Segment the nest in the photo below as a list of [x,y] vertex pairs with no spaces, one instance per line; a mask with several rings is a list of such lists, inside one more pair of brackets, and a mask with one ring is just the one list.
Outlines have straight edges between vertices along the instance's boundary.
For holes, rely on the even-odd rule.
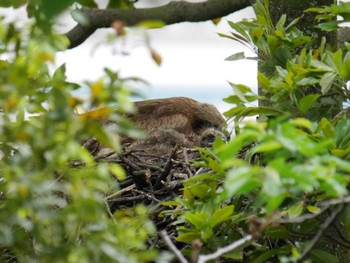
[[107,197],[112,212],[119,208],[132,207],[141,203],[145,205],[155,205],[163,202],[168,201],[181,194],[182,182],[187,179],[192,177],[197,174],[203,172],[203,168],[195,167],[194,162],[200,160],[200,153],[195,149],[191,149],[175,146],[169,154],[154,154],[141,150],[130,150],[124,149],[121,154],[116,154],[111,150],[102,151],[94,158],[99,162],[110,162],[117,163],[125,169],[127,175],[125,180],[119,183],[120,189],[119,191]]
[[[106,200],[109,206],[111,217],[115,210],[133,207],[139,204],[148,205],[150,213],[149,216],[154,223],[158,232],[165,230],[171,238],[171,240],[179,247],[183,246],[175,241],[177,235],[175,226],[173,224],[176,219],[176,207],[168,207],[161,204],[170,200],[182,195],[183,182],[187,179],[200,174],[212,172],[209,168],[201,167],[195,164],[202,160],[199,151],[195,148],[188,148],[178,144],[170,147],[165,146],[161,151],[155,151],[160,147],[152,147],[148,144],[141,145],[146,147],[134,147],[136,144],[124,144],[121,153],[117,154],[111,149],[103,147],[93,138],[84,143],[84,147],[88,149],[94,157],[97,162],[105,162],[116,163],[122,166],[126,172],[126,176],[125,180],[118,182],[119,186],[119,190],[107,196]],[[164,242],[160,239],[149,240],[152,246],[160,248],[165,248]],[[237,157],[242,158],[251,146],[249,144]]]
[[[177,218],[169,212],[165,217],[165,215],[169,207],[162,205],[163,202],[169,201],[182,194],[182,183],[187,179],[196,175],[209,172],[208,168],[198,167],[194,164],[201,159],[199,151],[195,148],[189,148],[177,145],[167,149],[167,151],[156,151],[150,147],[144,148],[141,150],[127,144],[123,146],[122,152],[117,154],[111,149],[102,147],[94,138],[84,143],[84,147],[88,149],[94,157],[97,162],[103,162],[116,163],[122,166],[126,172],[126,176],[125,180],[118,182],[119,190],[107,196],[106,199],[108,203],[111,215],[118,209],[130,208],[140,204],[148,206],[150,212],[149,217],[154,223],[158,231],[165,230],[175,243],[176,232],[173,223]],[[159,238],[156,245],[152,242],[154,246],[159,247],[165,247],[164,246]]]

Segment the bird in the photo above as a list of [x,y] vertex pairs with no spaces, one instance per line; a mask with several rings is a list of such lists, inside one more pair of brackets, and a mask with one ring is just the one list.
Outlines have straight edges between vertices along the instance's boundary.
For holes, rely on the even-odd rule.
[[163,130],[173,130],[183,134],[186,138],[191,140],[191,137],[200,135],[202,131],[211,128],[221,132],[225,126],[225,121],[222,115],[214,105],[200,102],[190,98],[184,97],[172,97],[170,98],[154,99],[135,102],[136,110],[136,114],[129,114],[128,116],[137,126],[141,128],[149,135],[156,131]]
[[[193,99],[185,97],[172,97],[166,98],[138,101],[134,102],[136,113],[131,113],[125,114],[129,119],[146,133],[146,138],[140,139],[133,138],[126,136],[122,136],[121,141],[121,145],[126,145],[126,149],[131,150],[144,150],[148,152],[152,151],[159,154],[168,154],[175,145],[182,147],[191,148],[197,146],[210,148],[216,137],[221,137],[225,142],[227,139],[223,132],[226,126],[225,119],[214,105],[197,101]],[[97,141],[93,138],[87,141],[90,142],[84,144],[88,150],[96,147]],[[116,125],[115,121],[104,121],[105,126]],[[96,150],[102,147],[98,144]]]

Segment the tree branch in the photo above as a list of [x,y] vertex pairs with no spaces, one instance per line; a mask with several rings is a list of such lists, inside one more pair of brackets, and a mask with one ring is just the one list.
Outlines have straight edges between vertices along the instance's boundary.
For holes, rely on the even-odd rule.
[[109,28],[113,22],[117,20],[123,21],[128,26],[133,26],[142,21],[147,20],[161,20],[167,25],[183,22],[196,22],[205,21],[225,16],[242,9],[251,5],[251,0],[206,0],[208,1],[197,3],[191,3],[184,1],[173,1],[163,6],[152,8],[128,9],[101,9],[83,8],[79,10],[86,20],[88,25],[78,24],[71,30],[65,34],[71,42],[69,48],[74,48],[82,43],[99,28]]
[[188,262],[184,256],[182,254],[180,250],[179,251],[175,245],[174,245],[169,236],[165,230],[162,230],[160,233],[160,234],[162,238],[165,242],[168,247],[174,254],[180,263],[188,263]]
[[252,241],[254,239],[252,235],[248,235],[232,243],[227,246],[220,248],[217,249],[214,253],[205,255],[200,255],[198,259],[198,263],[204,263],[208,261],[216,259],[225,254],[234,250],[243,245],[245,245]]
[[308,255],[315,246],[320,239],[324,233],[342,211],[344,207],[344,205],[339,205],[332,213],[327,219],[319,228],[319,229],[314,237],[308,245],[301,254],[299,258],[295,261],[295,263],[299,263],[304,262],[304,261]]

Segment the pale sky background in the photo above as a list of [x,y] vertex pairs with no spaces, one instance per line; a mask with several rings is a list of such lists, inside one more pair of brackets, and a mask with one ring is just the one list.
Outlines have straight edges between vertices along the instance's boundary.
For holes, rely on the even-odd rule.
[[[148,99],[155,98],[181,96],[187,96],[202,101],[213,103],[222,112],[228,109],[232,106],[223,102],[222,98],[229,96],[232,90],[227,81],[244,84],[256,90],[257,76],[256,63],[252,61],[240,61],[232,62],[224,61],[225,58],[237,52],[244,51],[249,52],[249,50],[231,40],[219,37],[217,33],[229,34],[230,30],[227,20],[238,21],[244,18],[251,18],[254,14],[250,7],[226,17],[217,26],[210,21],[197,23],[181,23],[147,31],[152,47],[162,56],[162,65],[158,66],[151,58],[149,52],[146,47],[142,45],[142,32],[133,32],[124,44],[120,42],[113,45],[101,45],[93,52],[96,43],[102,43],[107,34],[113,34],[113,29],[101,29],[96,32],[83,44],[75,48],[57,54],[57,66],[66,63],[68,80],[80,83],[86,80],[92,81],[97,80],[103,76],[103,69],[107,67],[114,71],[119,71],[122,77],[137,76],[149,82],[149,86],[141,85],[137,87]],[[22,20],[24,11],[4,9],[0,11],[0,15],[5,15],[10,19]],[[68,14],[61,19],[60,31],[65,32],[73,27],[75,23]],[[161,4],[168,2],[164,0],[139,0],[138,7]],[[120,51],[128,51],[129,55],[122,55]],[[105,1],[99,0],[102,6]]]

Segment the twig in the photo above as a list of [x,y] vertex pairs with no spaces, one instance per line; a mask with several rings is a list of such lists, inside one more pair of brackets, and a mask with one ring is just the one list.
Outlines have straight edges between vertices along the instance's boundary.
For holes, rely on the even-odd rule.
[[133,153],[132,153],[129,155],[133,157],[139,161],[138,165],[143,168],[147,168],[155,170],[162,172],[163,172],[163,168],[162,168],[158,166],[153,165],[146,163],[138,156]]
[[350,203],[350,196],[346,196],[341,198],[335,199],[331,199],[320,203],[319,205],[322,206],[328,206],[328,207],[337,205],[341,204],[345,204]]
[[107,212],[110,217],[115,222],[113,223],[117,223],[117,222],[112,213],[110,209],[110,207],[106,199],[104,200],[107,210]]
[[119,182],[119,187],[122,189],[127,187],[133,184],[134,183],[134,179],[133,178],[129,178],[123,181]]
[[210,260],[213,260],[218,258],[224,254],[236,249],[241,246],[246,244],[253,240],[253,236],[252,235],[248,235],[236,241],[225,247],[220,248],[215,251],[214,253],[205,255],[200,255],[197,263],[204,263]]
[[116,154],[116,152],[111,149],[109,152],[102,153],[101,155],[98,155],[94,157],[94,159],[95,161],[102,160],[106,159]]
[[187,149],[185,148],[183,148],[183,154],[184,160],[185,162],[183,166],[184,166],[187,172],[188,172],[189,178],[193,177],[193,174],[189,168],[190,166],[188,158]]
[[127,202],[141,201],[145,199],[146,199],[146,197],[141,195],[137,195],[139,196],[133,196],[123,197],[112,199],[107,200],[111,202],[114,204],[122,203],[123,204]]
[[105,196],[105,200],[109,200],[124,193],[125,192],[131,191],[133,189],[137,187],[135,186],[137,185],[133,184],[129,186],[124,188],[119,191],[116,192],[106,197]]
[[325,235],[325,237],[329,239],[338,244],[338,245],[348,249],[350,249],[350,245],[347,244],[336,238],[332,235]]
[[162,230],[160,233],[160,235],[168,247],[174,254],[176,256],[180,263],[189,263],[186,259],[182,254],[180,250],[174,245],[169,236],[165,230]]
[[140,170],[141,168],[132,162],[127,158],[125,156],[121,155],[120,157],[123,162],[128,165],[133,169],[136,170]]
[[334,229],[335,229],[342,241],[346,243],[349,247],[350,243],[350,241],[344,234],[336,223],[334,224],[333,225]]
[[158,177],[156,182],[154,186],[154,189],[159,189],[160,186],[163,180],[164,182],[169,173],[171,169],[172,165],[172,159],[174,156],[178,147],[176,144],[172,151],[169,157],[168,158],[166,163],[164,167],[164,170],[160,176]]
[[314,218],[320,215],[326,211],[329,207],[322,209],[319,212],[315,213],[311,213],[303,215],[298,217],[292,218],[283,218],[278,220],[278,223],[285,224],[291,224],[302,223],[306,221]]
[[327,229],[334,221],[343,209],[344,207],[344,205],[338,205],[340,206],[336,207],[329,217],[327,219],[322,225],[320,225],[319,229],[314,237],[309,244],[304,250],[300,256],[295,262],[295,263],[299,263],[303,262],[314,247],[320,239],[321,237]]
[[293,224],[296,223],[301,223],[306,221],[307,220],[312,219],[320,215],[330,208],[330,207],[342,204],[349,204],[350,202],[350,196],[346,196],[341,198],[336,199],[332,199],[322,202],[318,203],[318,206],[323,207],[319,212],[311,214],[306,214],[302,216],[294,218],[283,218],[278,220],[278,223],[284,224],[289,223]]
[[162,201],[156,198],[150,194],[147,193],[137,189],[134,189],[130,191],[143,195],[148,198],[158,203],[161,203]]

